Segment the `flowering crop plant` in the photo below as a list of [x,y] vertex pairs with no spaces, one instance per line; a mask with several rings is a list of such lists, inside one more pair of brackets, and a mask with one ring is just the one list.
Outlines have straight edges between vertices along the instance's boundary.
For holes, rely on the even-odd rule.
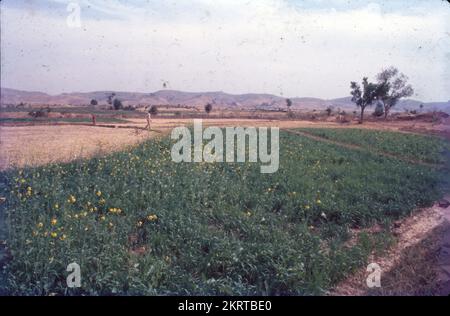
[[[296,134],[280,131],[280,168],[275,174],[261,174],[258,163],[173,163],[169,152],[174,141],[167,136],[106,156],[33,168],[7,170],[1,173],[1,195],[7,198],[1,205],[5,214],[8,233],[7,245],[10,255],[5,267],[3,291],[13,294],[30,295],[104,295],[108,294],[131,295],[267,295],[322,294],[351,272],[367,263],[367,258],[374,250],[381,251],[395,241],[390,228],[392,221],[410,214],[417,208],[430,205],[441,195],[441,188],[448,179],[448,172],[438,166],[409,162],[367,150],[357,150],[315,140]],[[416,144],[425,148],[416,159],[433,162],[442,162],[440,148],[423,141]],[[66,267],[74,261],[81,267],[81,287],[68,288]],[[395,148],[395,143],[407,141],[412,136],[399,133],[383,133],[376,136],[388,148]],[[382,227],[381,234],[361,234],[351,243],[353,230],[370,226],[376,223]],[[341,137],[349,138],[355,131],[346,130]]]

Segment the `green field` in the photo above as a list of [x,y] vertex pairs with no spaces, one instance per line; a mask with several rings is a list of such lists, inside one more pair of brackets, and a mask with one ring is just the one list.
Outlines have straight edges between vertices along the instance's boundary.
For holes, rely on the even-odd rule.
[[408,134],[404,133],[400,138],[397,132],[381,131],[363,129],[315,128],[303,128],[297,130],[302,131],[331,140],[346,143],[363,147],[363,148],[395,155],[409,159],[432,163],[445,163],[445,157],[444,152],[450,150],[449,144],[442,139],[435,137],[423,135]]
[[[92,118],[0,118],[0,123],[51,123],[49,122],[56,123],[60,122],[63,123],[92,123]],[[128,121],[119,119],[118,118],[106,117],[96,116],[96,122],[103,123],[124,123]]]
[[[371,250],[383,251],[393,240],[388,228],[393,220],[410,214],[415,208],[430,205],[439,197],[449,176],[448,169],[439,169],[378,155],[375,149],[397,148],[398,143],[416,144],[424,161],[442,161],[441,148],[404,134],[375,134],[378,143],[373,152],[349,149],[285,132],[280,132],[280,170],[273,174],[261,174],[259,165],[254,163],[173,163],[170,156],[171,140],[167,138],[149,141],[131,149],[104,157],[64,164],[55,164],[32,169],[12,170],[0,174],[1,195],[7,198],[1,206],[6,215],[9,229],[8,246],[11,252],[11,259],[6,266],[3,290],[11,294],[103,294],[186,295],[321,294],[356,268],[363,267]],[[81,266],[82,288],[68,289],[66,285],[66,266],[75,261]],[[369,226],[379,222],[385,231],[376,235],[361,234],[355,243],[348,243],[350,229]],[[407,155],[407,151],[400,149],[398,153]]]

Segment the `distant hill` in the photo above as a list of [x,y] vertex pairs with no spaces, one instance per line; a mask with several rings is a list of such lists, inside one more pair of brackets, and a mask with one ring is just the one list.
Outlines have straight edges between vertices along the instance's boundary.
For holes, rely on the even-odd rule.
[[[1,88],[1,104],[3,105],[23,103],[33,105],[61,105],[84,106],[89,105],[92,99],[97,100],[99,105],[106,105],[108,96],[114,92],[124,105],[144,106],[151,105],[175,105],[195,107],[202,107],[207,103],[211,103],[216,106],[230,108],[261,109],[271,110],[286,109],[286,98],[274,95],[268,94],[249,93],[236,95],[227,93],[221,91],[211,92],[187,92],[172,90],[162,90],[150,93],[134,92],[106,91],[98,91],[83,93],[78,92],[55,95],[51,95],[40,92],[34,92],[5,88]],[[292,109],[301,110],[313,110],[311,109],[323,110],[330,106],[340,110],[352,111],[356,110],[356,106],[351,101],[351,97],[346,97],[326,100],[326,99],[302,97],[291,98],[292,102]],[[446,112],[450,114],[450,101],[444,102],[437,102],[427,103],[409,99],[405,100],[401,100],[395,109],[398,111],[411,110],[419,110],[422,103],[423,109],[427,111],[437,110]]]

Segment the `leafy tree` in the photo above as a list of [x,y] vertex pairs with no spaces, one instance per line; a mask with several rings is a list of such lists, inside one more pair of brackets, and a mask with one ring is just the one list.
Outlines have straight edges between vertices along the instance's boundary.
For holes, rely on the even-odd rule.
[[208,115],[212,110],[212,105],[211,103],[207,103],[205,106],[205,111]]
[[113,102],[113,106],[115,110],[118,110],[123,109],[123,105],[121,101],[122,100],[120,100],[116,98],[115,98]]
[[331,115],[333,111],[333,107],[332,106],[328,106],[325,111],[326,111],[327,115],[330,116]]
[[383,105],[384,109],[384,118],[387,119],[390,109],[396,105],[401,98],[408,97],[413,95],[414,91],[411,85],[407,84],[408,78],[395,67],[391,67],[381,71],[377,76],[377,80],[380,87],[380,93],[379,98]]
[[97,100],[93,99],[90,101],[90,104],[93,106],[99,105],[98,104]]
[[362,89],[359,84],[355,82],[351,82],[351,89],[352,101],[361,109],[360,115],[360,119],[359,123],[362,124],[364,119],[364,111],[366,107],[371,105],[378,97],[380,93],[380,88],[377,84],[369,82],[367,77],[364,77],[362,81]]
[[115,97],[115,93],[111,93],[107,98],[107,102],[109,105],[113,105],[113,101]]
[[290,109],[292,105],[292,101],[290,99],[286,99],[286,105],[289,111],[290,111]]

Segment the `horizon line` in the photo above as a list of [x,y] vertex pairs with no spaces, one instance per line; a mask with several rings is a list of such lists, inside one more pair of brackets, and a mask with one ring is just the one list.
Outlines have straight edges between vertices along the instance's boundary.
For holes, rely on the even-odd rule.
[[[325,101],[329,101],[351,97],[350,92],[348,96],[343,96],[332,98],[327,98],[307,96],[301,96],[287,97],[280,95],[269,93],[250,92],[242,93],[233,93],[222,91],[191,91],[172,89],[164,89],[156,90],[152,92],[132,91],[123,91],[107,89],[103,90],[81,91],[64,92],[53,94],[37,90],[27,90],[0,86],[0,89],[6,89],[19,91],[33,93],[42,93],[54,97],[66,94],[73,94],[80,93],[85,94],[102,92],[121,93],[130,93],[149,94],[153,94],[158,92],[169,91],[185,93],[192,93],[196,94],[209,93],[221,93],[236,96],[249,95],[253,94],[260,95],[267,95],[276,97],[284,99],[317,99]],[[424,101],[419,99],[411,98],[404,99],[405,100],[409,100],[421,102],[426,103],[446,103],[450,102],[450,100],[442,100]]]

